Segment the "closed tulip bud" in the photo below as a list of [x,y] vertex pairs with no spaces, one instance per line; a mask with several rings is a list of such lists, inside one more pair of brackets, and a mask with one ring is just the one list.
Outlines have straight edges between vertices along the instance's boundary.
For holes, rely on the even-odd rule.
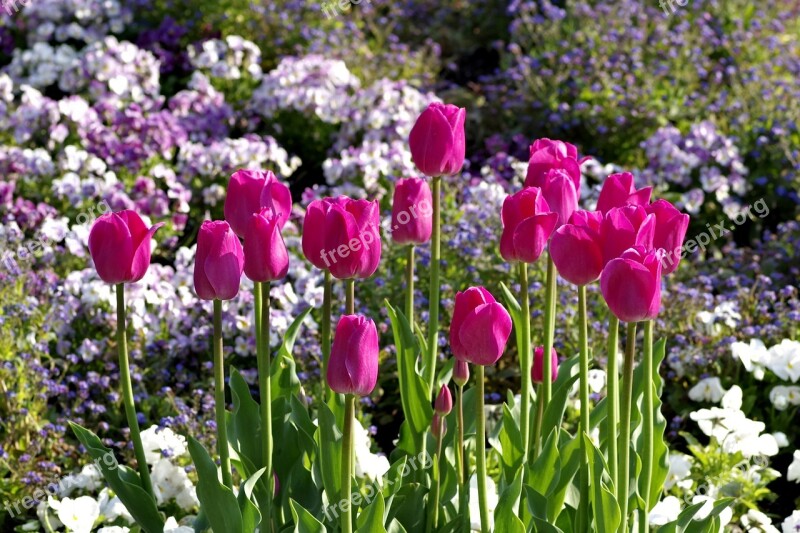
[[558,219],[558,215],[550,211],[549,206],[538,187],[529,187],[505,198],[502,208],[501,215],[503,226],[500,244],[500,253],[507,262],[518,261],[529,263],[535,262],[547,246],[547,242],[554,230]]
[[435,102],[429,105],[418,118],[409,135],[409,145],[413,161],[421,173],[431,177],[456,174],[462,168],[465,156],[465,121],[466,113],[465,109],[452,105]]
[[291,214],[292,203],[291,194],[287,186],[280,182],[271,171],[249,170],[239,170],[231,175],[228,187],[224,207],[224,217],[238,237],[244,237],[253,214],[259,213],[266,208],[279,218],[279,228],[283,228]]
[[604,217],[601,227],[603,246],[603,260],[604,266],[610,261],[618,257],[626,250],[635,246],[641,246],[646,250],[652,249],[655,232],[656,219],[654,215],[648,215],[644,207],[631,205],[611,209]]
[[431,432],[434,438],[438,439],[442,438],[446,435],[447,429],[446,419],[438,413],[434,413],[432,420],[431,427]]
[[426,180],[418,178],[399,179],[395,186],[392,207],[392,228],[391,239],[398,244],[423,244],[429,241],[432,233],[432,196],[430,188]]
[[198,233],[194,272],[194,286],[198,297],[204,300],[229,300],[234,298],[238,293],[244,266],[244,256],[242,246],[238,238],[226,221],[210,221],[203,222]]
[[[548,174],[553,170],[561,170],[572,180],[575,190],[580,192],[580,179],[581,175],[580,166],[588,157],[578,160],[577,148],[572,144],[557,140],[542,138],[533,142],[529,149],[529,160],[525,184],[526,188],[532,186],[543,188]],[[561,223],[567,222],[568,218]]]
[[273,470],[273,496],[275,496],[279,493],[280,489],[280,483],[276,473]]
[[440,389],[439,393],[436,399],[434,408],[436,412],[442,415],[446,415],[450,413],[452,409],[453,403],[452,397],[448,386],[443,384]]
[[470,376],[469,367],[467,362],[462,360],[456,359],[454,363],[453,377],[453,381],[459,386],[463,387],[468,381]]
[[246,230],[243,249],[244,253],[244,271],[248,278],[256,282],[266,282],[281,279],[286,276],[289,266],[289,256],[280,229],[280,218],[269,209],[264,209],[259,213],[252,215],[250,223]]
[[106,282],[112,284],[137,282],[143,278],[150,264],[151,256],[151,240],[154,234],[163,224],[159,223],[148,229],[138,214],[130,209],[116,213],[107,213],[97,218],[90,231],[88,242],[90,253],[99,277]]
[[327,257],[327,251],[325,243],[327,217],[330,210],[334,205],[345,205],[349,198],[342,196],[335,198],[326,198],[312,201],[307,208],[303,223],[303,230],[301,242],[303,253],[308,260],[316,267],[323,270],[328,270],[331,261]]
[[610,175],[604,180],[597,204],[597,210],[604,214],[613,208],[628,205],[648,206],[652,191],[652,187],[647,187],[637,190],[634,185],[634,176],[629,172],[625,172]]
[[635,322],[653,319],[657,316],[660,309],[661,293],[661,277],[663,250],[653,251],[646,251],[644,247],[638,246],[627,250],[618,258],[612,260],[605,267],[600,277],[601,292],[609,308],[616,317],[625,322]]
[[600,212],[576,211],[572,217],[570,223],[559,228],[553,235],[550,245],[550,254],[557,269],[562,278],[576,285],[584,285],[598,279],[603,267],[603,248],[601,234],[602,215]]
[[681,251],[690,220],[689,215],[681,213],[674,205],[664,199],[660,199],[645,208],[648,213],[655,216],[656,220],[653,244],[653,249],[665,249],[665,254],[663,265],[663,274],[673,273],[678,267],[681,256]]
[[343,315],[340,319],[336,329],[327,370],[327,383],[333,391],[342,394],[354,394],[367,397],[373,390],[377,381],[379,352],[377,331],[374,322],[361,315]]
[[[531,370],[531,375],[532,381],[539,384],[543,382],[544,356],[544,350],[543,346],[537,346],[534,351],[534,355],[533,364]],[[558,356],[554,347],[551,351],[551,384],[556,381],[558,374]]]
[[505,308],[483,287],[471,287],[465,291],[456,293],[455,306],[450,327],[450,344],[456,358],[477,365],[487,366],[495,364],[503,353],[512,328],[511,317]]

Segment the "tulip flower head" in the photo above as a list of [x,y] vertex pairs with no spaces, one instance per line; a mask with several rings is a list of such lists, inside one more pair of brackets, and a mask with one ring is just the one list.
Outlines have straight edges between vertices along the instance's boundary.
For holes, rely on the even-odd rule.
[[456,174],[460,171],[463,165],[465,154],[465,124],[466,110],[453,105],[434,102],[429,105],[418,118],[409,135],[409,142],[412,159],[421,173],[431,177]]
[[439,392],[435,402],[435,412],[443,416],[449,414],[451,411],[453,406],[453,402],[451,394],[448,385],[442,385]]
[[634,176],[629,172],[625,172],[610,175],[604,180],[597,204],[597,210],[605,214],[611,209],[617,207],[622,207],[626,205],[633,205],[646,206],[649,204],[652,191],[652,187],[647,187],[637,190],[634,185]]
[[500,244],[500,253],[507,262],[518,261],[529,263],[535,262],[544,250],[556,226],[558,215],[550,211],[548,204],[538,187],[528,187],[512,195],[507,196],[504,201],[501,213],[503,228]]
[[137,282],[143,278],[150,264],[151,256],[151,240],[154,234],[164,224],[160,223],[148,229],[138,214],[130,209],[115,213],[107,213],[97,218],[90,231],[88,245],[90,253],[99,277],[107,283],[113,284]]
[[556,213],[558,217],[556,227],[559,227],[569,221],[572,215],[578,208],[578,202],[580,194],[580,187],[566,171],[562,169],[550,169],[536,185],[530,184],[526,180],[526,187],[540,187],[543,196],[547,203],[550,211]]
[[430,188],[426,180],[419,178],[407,178],[398,180],[395,185],[392,207],[392,228],[391,239],[398,244],[424,244],[430,240],[432,232],[432,196]]
[[260,213],[264,208],[268,209],[279,218],[279,226],[282,230],[291,215],[292,203],[291,194],[287,186],[280,182],[271,171],[249,170],[239,170],[231,175],[224,206],[224,218],[239,237],[244,237],[253,214]]
[[373,321],[361,315],[343,315],[338,322],[329,360],[326,377],[328,384],[333,391],[343,394],[354,394],[362,396],[367,396],[372,392],[377,382],[379,349],[377,330]]
[[610,261],[604,268],[600,278],[601,292],[609,308],[616,317],[625,322],[635,322],[654,319],[660,311],[663,250],[648,251],[643,247],[637,246],[627,250],[619,257]]
[[[543,383],[544,355],[544,350],[543,346],[537,346],[534,351],[534,357],[531,372],[532,381],[539,384]],[[551,383],[555,383],[558,375],[558,356],[554,347],[551,351]]]
[[198,235],[194,272],[194,280],[195,290],[199,298],[206,300],[229,300],[234,298],[238,293],[244,266],[244,255],[241,243],[227,222],[223,221],[207,221],[202,222]]
[[511,317],[505,308],[483,287],[471,287],[465,291],[456,293],[455,306],[450,327],[450,344],[456,358],[477,365],[487,366],[495,364],[503,353],[512,328]]
[[646,250],[653,249],[653,240],[655,233],[656,219],[654,215],[648,215],[645,207],[629,205],[623,207],[613,208],[605,214],[601,227],[603,247],[603,262],[604,266],[610,261],[618,257],[627,249],[636,246],[642,246]]
[[560,227],[553,235],[550,245],[550,254],[557,269],[562,278],[576,285],[585,285],[598,279],[603,267],[603,247],[601,235],[602,212],[576,211],[568,224]]
[[656,221],[653,245],[655,249],[665,249],[663,269],[664,274],[673,273],[677,268],[681,258],[681,251],[690,220],[689,215],[681,213],[674,205],[664,199],[660,199],[645,208],[648,214],[655,216]]
[[266,208],[260,212],[251,216],[251,221],[246,230],[243,249],[244,253],[244,271],[248,278],[256,282],[266,282],[281,279],[286,276],[289,266],[289,256],[280,230],[280,217],[270,209]]
[[542,188],[546,177],[551,170],[560,170],[564,172],[571,178],[576,190],[580,191],[580,164],[590,158],[586,157],[579,160],[577,149],[574,145],[561,141],[542,138],[533,142],[529,149],[529,161],[525,183],[525,187],[534,186]]
[[459,386],[463,387],[469,380],[470,375],[468,363],[462,360],[456,359],[454,362],[453,377],[453,381]]

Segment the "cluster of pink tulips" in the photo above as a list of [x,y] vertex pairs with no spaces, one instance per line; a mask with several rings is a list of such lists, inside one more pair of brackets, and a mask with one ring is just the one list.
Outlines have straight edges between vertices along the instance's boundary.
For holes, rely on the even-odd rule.
[[[656,498],[665,459],[656,449],[657,388],[654,384],[653,323],[660,309],[662,276],[676,269],[689,218],[664,199],[650,203],[650,188],[636,190],[631,173],[613,174],[605,180],[595,211],[580,210],[581,162],[575,145],[542,138],[531,144],[528,172],[522,189],[504,199],[499,254],[512,265],[521,288],[518,301],[504,285],[505,307],[484,287],[469,287],[457,293],[449,328],[449,346],[455,359],[445,372],[439,362],[440,277],[442,177],[458,174],[465,160],[465,109],[434,102],[420,115],[408,139],[414,163],[425,178],[398,179],[393,195],[391,240],[407,248],[404,314],[388,304],[397,346],[400,386],[407,431],[415,453],[435,450],[431,475],[414,478],[427,494],[424,524],[428,531],[439,529],[448,415],[457,417],[453,445],[459,514],[468,522],[470,458],[465,457],[467,427],[475,419],[475,465],[481,531],[491,531],[487,489],[486,430],[484,416],[484,367],[497,364],[513,331],[516,338],[521,386],[518,411],[509,409],[502,432],[515,438],[519,453],[510,457],[503,483],[515,488],[513,517],[525,528],[543,522],[555,523],[561,510],[536,507],[560,497],[540,478],[554,475],[535,468],[557,456],[564,460],[563,492],[573,477],[567,478],[566,453],[575,453],[579,501],[569,522],[574,531],[628,531],[631,484],[636,473],[642,525]],[[324,298],[321,312],[322,360],[326,386],[318,405],[318,424],[341,422],[341,455],[335,458],[322,446],[314,454],[324,476],[338,471],[337,493],[343,497],[340,531],[352,533],[355,522],[351,503],[355,398],[371,394],[378,379],[379,335],[372,319],[355,313],[355,281],[372,277],[381,262],[380,210],[377,202],[340,197],[319,199],[309,204],[303,223],[302,250],[307,260],[325,273]],[[195,293],[203,300],[213,300],[217,445],[223,486],[233,488],[225,402],[225,381],[221,325],[222,302],[237,297],[243,273],[254,282],[255,320],[260,391],[257,468],[273,473],[273,427],[269,333],[270,283],[286,277],[290,259],[281,233],[293,209],[290,191],[270,172],[239,170],[231,176],[224,208],[225,221],[204,221],[198,232],[194,276]],[[159,225],[148,229],[136,213],[125,211],[101,216],[92,229],[88,244],[100,278],[117,286],[118,336],[123,394],[143,490],[153,496],[133,404],[125,341],[124,284],[139,281],[150,263],[150,242]],[[578,289],[580,426],[574,439],[559,427],[567,395],[554,392],[557,383],[566,391],[576,378],[560,368],[554,345],[557,292],[556,273]],[[597,450],[591,439],[586,285],[598,281],[610,314],[603,450]],[[415,246],[431,243],[428,334],[414,321]],[[544,329],[533,343],[528,267],[545,255]],[[280,526],[280,514],[274,510],[275,483],[261,483],[267,495],[258,500],[263,532]],[[636,326],[644,322],[641,404],[638,408],[634,388]],[[332,332],[332,280],[344,280],[345,311]],[[628,323],[621,384],[617,362],[619,320]],[[639,429],[641,473],[631,472],[632,424]],[[465,385],[470,381],[470,364],[475,372],[474,411],[465,413]],[[631,421],[634,407],[641,413],[641,423]],[[454,402],[448,383],[451,377],[456,386]]]

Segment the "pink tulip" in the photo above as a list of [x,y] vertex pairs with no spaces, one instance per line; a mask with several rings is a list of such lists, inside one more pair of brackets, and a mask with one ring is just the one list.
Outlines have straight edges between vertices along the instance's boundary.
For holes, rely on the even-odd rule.
[[[536,383],[543,383],[544,355],[544,350],[543,346],[537,346],[534,351],[534,357],[531,372],[532,381]],[[558,374],[558,356],[554,347],[551,351],[551,384],[556,381]]]
[[426,180],[418,178],[407,178],[396,181],[392,207],[392,240],[398,244],[424,244],[430,239],[432,231],[432,196],[430,188]]
[[336,329],[327,370],[327,383],[333,391],[343,394],[369,395],[373,390],[377,382],[379,350],[377,330],[373,321],[361,315],[343,315],[340,319]]
[[90,231],[88,242],[90,253],[99,277],[105,282],[113,284],[137,282],[143,278],[150,264],[151,256],[151,240],[154,234],[164,224],[160,223],[148,229],[138,214],[130,209],[115,213],[107,213],[97,218]]
[[312,201],[307,208],[303,223],[302,242],[302,249],[305,256],[314,266],[322,270],[328,270],[331,261],[324,259],[327,252],[325,241],[327,229],[327,221],[328,213],[334,205],[344,206],[350,199],[344,196],[334,198],[326,198]]
[[661,296],[661,281],[663,250],[653,251],[646,251],[644,247],[638,246],[627,250],[619,257],[611,261],[605,266],[600,279],[601,291],[609,308],[616,317],[625,322],[634,322],[653,319],[659,314]]
[[550,254],[557,269],[562,278],[576,285],[585,285],[598,279],[603,267],[603,245],[601,236],[602,212],[575,211],[569,223],[559,228],[553,235],[550,245]]
[[601,227],[603,246],[603,262],[604,266],[610,261],[618,257],[626,250],[634,246],[642,246],[647,250],[652,249],[655,231],[656,219],[654,215],[648,215],[644,207],[628,205],[623,207],[613,208],[605,215]]
[[229,300],[234,298],[238,293],[244,265],[244,256],[242,246],[238,238],[226,221],[209,221],[203,222],[198,233],[194,272],[194,280],[195,290],[199,298],[206,300]]
[[412,159],[421,173],[431,177],[456,174],[462,168],[465,155],[465,133],[464,129],[466,113],[465,109],[452,105],[435,102],[429,105],[418,118],[409,135],[409,142]]
[[451,411],[453,406],[453,402],[451,394],[448,385],[442,385],[439,392],[435,402],[435,412],[443,416],[449,414]]
[[578,208],[578,203],[580,192],[580,187],[578,183],[577,187],[572,177],[564,169],[551,169],[539,180],[534,184],[535,182],[526,180],[525,187],[539,187],[550,211],[558,215],[556,226],[557,228],[569,221],[572,215]]
[[454,311],[450,327],[450,344],[456,358],[473,364],[486,366],[495,364],[502,355],[512,328],[511,317],[504,307],[483,287],[472,287],[456,294]]
[[626,205],[633,205],[646,206],[649,204],[652,191],[652,187],[647,187],[637,190],[634,185],[634,176],[629,172],[625,172],[609,175],[603,183],[597,204],[597,210],[605,214],[611,209],[617,207],[622,207]]
[[438,413],[434,413],[431,424],[431,433],[435,439],[443,438],[446,434],[447,430],[446,418]]
[[459,386],[463,387],[468,381],[470,376],[469,367],[467,362],[462,360],[456,359],[454,363],[453,376],[453,381]]
[[253,215],[245,233],[244,246],[244,271],[248,278],[257,282],[266,282],[281,279],[286,276],[289,266],[289,256],[280,229],[280,218],[269,209],[265,208],[259,213]]
[[280,182],[271,171],[249,170],[242,169],[232,174],[229,183],[224,208],[225,219],[239,237],[244,237],[253,214],[260,213],[265,207],[274,213],[279,219],[279,227],[282,229],[291,215],[292,203],[291,194],[287,186]]
[[558,215],[550,211],[549,206],[538,187],[529,187],[507,197],[504,201],[501,213],[503,228],[500,244],[500,253],[507,262],[518,261],[529,263],[535,262],[544,250],[558,220]]
[[543,188],[548,173],[553,170],[563,170],[571,179],[576,191],[580,191],[580,164],[589,158],[578,159],[577,149],[574,145],[561,141],[542,138],[533,142],[529,149],[529,161],[525,183],[526,187],[533,186]]
[[665,249],[665,255],[663,265],[663,274],[673,273],[679,265],[683,243],[689,224],[689,215],[681,213],[674,205],[664,199],[660,199],[645,208],[647,212],[656,218],[653,246],[656,249]]

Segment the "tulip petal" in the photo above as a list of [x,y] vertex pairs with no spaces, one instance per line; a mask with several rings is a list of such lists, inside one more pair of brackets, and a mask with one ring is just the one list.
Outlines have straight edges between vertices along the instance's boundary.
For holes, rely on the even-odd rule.
[[281,279],[288,273],[289,259],[283,238],[280,232],[280,218],[270,210],[265,208],[261,213],[253,215],[251,222],[246,232],[243,248],[244,254],[244,272],[252,281],[265,282]]
[[456,358],[467,362],[467,353],[465,348],[460,339],[459,332],[465,318],[477,307],[488,303],[492,303],[496,301],[489,291],[483,287],[471,287],[465,291],[459,291],[456,295],[454,308],[449,333],[450,346]]
[[532,263],[538,260],[545,248],[555,228],[558,218],[557,213],[544,213],[523,220],[516,228],[513,234],[513,245],[520,260],[528,263]]
[[156,231],[164,225],[164,223],[159,223],[147,230],[140,241],[133,240],[136,247],[130,269],[129,277],[131,282],[137,282],[143,278],[149,268],[151,260],[151,240]]
[[602,251],[598,234],[590,229],[577,225],[569,224],[563,226],[556,231],[551,240],[550,247],[550,254],[559,273],[565,280],[576,285],[584,285],[596,280],[600,276],[603,266]]
[[660,306],[660,277],[654,276],[650,269],[639,262],[628,258],[616,258],[608,263],[601,274],[601,291],[611,311],[621,320],[625,322],[635,322],[656,317]]
[[494,365],[502,355],[511,332],[512,326],[511,317],[502,305],[497,302],[493,302],[479,306],[470,312],[464,319],[459,331],[459,339],[466,352],[466,359],[470,362],[484,366]]
[[222,237],[215,238],[208,256],[205,261],[204,268],[208,281],[213,288],[216,299],[227,300],[233,299],[238,293],[241,282],[241,277],[243,270],[243,248],[238,238],[232,231],[226,231]]
[[133,242],[127,225],[122,217],[115,213],[109,213],[98,218],[92,226],[88,241],[88,246],[98,274],[103,281],[112,284],[128,282],[129,271],[133,256]]
[[444,168],[451,159],[453,152],[452,148],[454,143],[452,127],[443,113],[432,104],[422,113],[413,127],[409,136],[409,145],[414,163],[421,172],[429,176],[439,176],[443,174]]
[[282,183],[270,172],[266,183],[261,192],[260,207],[269,209],[278,216],[281,230],[290,218],[292,207],[292,202],[291,193],[288,187]]
[[323,200],[315,200],[308,206],[303,223],[303,229],[301,243],[304,256],[315,266],[320,269],[327,269],[330,265],[330,260],[326,261],[323,252],[325,252],[325,230],[326,212],[328,207]]
[[325,222],[325,251],[329,258],[331,274],[338,279],[349,279],[355,277],[359,269],[363,248],[359,245],[357,250],[351,244],[351,239],[357,239],[359,229],[353,214],[338,205],[331,207],[327,214]]
[[378,370],[378,355],[379,351],[377,333],[374,323],[370,320],[361,317],[364,323],[355,328],[347,339],[345,364],[352,386],[354,393],[364,396],[369,395],[376,386]]

